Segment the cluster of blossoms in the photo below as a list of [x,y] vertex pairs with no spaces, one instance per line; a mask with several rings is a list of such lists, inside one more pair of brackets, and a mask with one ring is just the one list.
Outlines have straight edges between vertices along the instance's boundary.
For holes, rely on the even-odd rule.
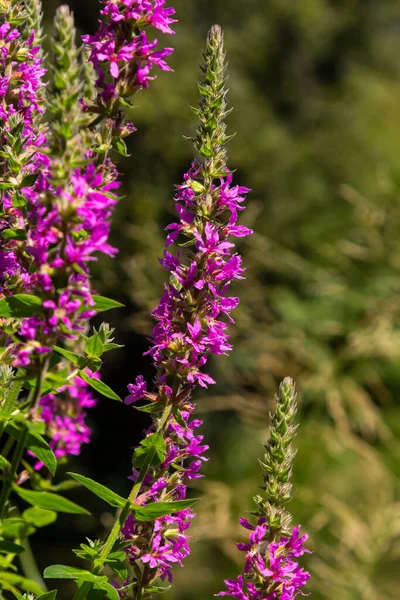
[[[138,90],[147,86],[145,74],[155,63],[167,71],[167,66],[160,56],[168,56],[173,50],[155,52],[155,43],[147,44],[143,28],[150,26],[160,28],[167,33],[174,33],[167,25],[173,23],[171,16],[174,10],[156,2],[104,2],[102,13],[107,21],[100,24],[98,35],[84,37],[97,77],[97,86],[103,90],[95,97],[95,81],[87,83],[87,67],[82,62],[82,54],[75,48],[73,18],[66,6],[57,11],[54,50],[55,64],[48,104],[53,117],[46,131],[39,123],[43,110],[43,59],[40,45],[35,44],[40,28],[40,2],[36,16],[35,30],[30,31],[24,3],[11,2],[0,16],[7,20],[0,27],[1,104],[0,109],[0,126],[4,150],[0,153],[8,179],[0,183],[2,194],[0,221],[0,298],[30,293],[40,299],[40,307],[17,323],[6,341],[7,348],[1,359],[13,365],[37,372],[42,369],[55,344],[65,343],[73,350],[88,329],[89,319],[96,314],[89,268],[100,252],[115,257],[116,251],[108,242],[112,212],[117,200],[115,193],[119,186],[117,170],[107,154],[113,147],[120,150],[126,147],[123,138],[136,130],[131,123],[126,123],[120,105],[126,103]],[[75,403],[76,418],[71,420],[69,414],[71,402],[58,403],[57,418],[51,420],[50,434],[57,439],[57,424],[66,438],[66,424],[76,438],[86,442],[88,431],[82,424],[85,415],[80,402]],[[115,40],[125,51],[119,52],[117,76],[113,54],[106,51]],[[132,86],[132,73],[136,70],[143,83]],[[63,442],[62,447],[75,453],[77,445]],[[67,397],[76,398],[73,383]],[[89,99],[75,102],[85,94]],[[64,387],[57,391],[64,398]],[[108,100],[103,104],[105,89]],[[10,21],[19,23],[15,29]],[[65,419],[61,414],[65,404]]]
[[230,596],[239,600],[292,600],[299,595],[306,595],[301,591],[310,577],[309,573],[299,566],[296,559],[309,551],[304,546],[308,535],[299,536],[300,527],[295,527],[290,531],[291,516],[284,506],[292,499],[291,485],[290,481],[295,453],[292,444],[298,427],[293,425],[297,410],[295,386],[291,378],[287,378],[281,383],[275,413],[272,417],[270,437],[265,447],[266,452],[262,466],[264,473],[263,495],[257,495],[255,499],[258,509],[255,514],[258,518],[257,525],[253,525],[247,519],[241,518],[241,525],[250,532],[248,543],[239,543],[236,547],[245,554],[244,574],[235,579],[225,581],[227,591],[220,592],[217,596]]
[[226,580],[227,591],[220,592],[216,596],[230,596],[239,600],[293,600],[298,594],[305,595],[301,590],[310,577],[309,573],[299,566],[293,558],[297,558],[310,551],[303,547],[308,535],[299,537],[299,527],[294,528],[291,537],[287,538],[283,537],[277,542],[270,542],[270,533],[265,517],[258,519],[257,526],[251,525],[247,519],[241,519],[241,523],[244,528],[251,531],[249,538],[249,543],[240,543],[236,546],[242,551],[246,553],[246,559],[244,575],[232,580]]
[[[145,399],[151,402],[152,413],[168,411],[163,427],[157,418],[147,436],[152,436],[154,431],[163,436],[166,450],[165,459],[159,467],[150,470],[143,487],[145,491],[137,500],[140,504],[187,497],[185,481],[197,477],[206,446],[202,445],[202,436],[195,436],[194,431],[201,423],[198,419],[190,422],[189,418],[194,409],[192,394],[197,386],[205,387],[216,382],[202,370],[210,355],[226,354],[232,347],[228,342],[227,322],[220,317],[226,316],[232,323],[231,311],[238,305],[239,299],[228,295],[229,286],[236,279],[242,279],[244,270],[241,265],[241,256],[232,252],[234,245],[230,240],[232,236],[242,237],[252,233],[248,228],[237,224],[238,213],[243,208],[244,196],[249,190],[245,188],[231,185],[233,178],[226,167],[224,145],[226,141],[224,118],[226,114],[225,65],[221,28],[213,27],[205,54],[204,81],[201,85],[203,96],[198,112],[201,123],[196,144],[200,147],[205,158],[203,163],[193,163],[177,191],[176,206],[180,221],[168,226],[167,248],[181,239],[180,250],[176,256],[165,250],[161,263],[170,274],[169,283],[165,285],[163,297],[153,314],[157,322],[152,333],[150,353],[156,366],[155,390],[148,393],[146,383],[141,375],[128,388],[130,394],[125,401],[129,404]],[[145,567],[141,581],[135,582],[138,587],[148,586],[158,577],[170,579],[171,563],[182,561],[189,551],[185,534],[194,513],[189,509],[175,515],[162,517],[151,523],[136,522],[134,516],[130,516],[124,531],[126,541],[143,540],[143,546],[135,542],[126,550],[131,561],[141,560]],[[215,125],[211,130],[206,124],[212,119]]]
[[[87,383],[77,375],[70,384],[58,389],[56,394],[50,393],[42,397],[39,403],[40,418],[46,425],[48,434],[51,438],[50,445],[56,458],[62,458],[68,455],[80,455],[81,445],[89,443],[91,431],[85,422],[86,416],[86,410],[92,408],[97,402],[91,392]],[[41,469],[42,463],[38,462],[36,467]]]
[[[208,447],[203,444],[203,436],[197,435],[195,430],[202,425],[202,421],[190,418],[194,408],[189,402],[179,413],[179,421],[172,416],[168,419],[164,435],[165,447],[165,458],[157,470],[156,476],[145,478],[146,490],[137,497],[137,504],[144,505],[149,502],[162,501],[172,502],[186,499],[187,489],[183,482],[183,478],[190,480],[200,478],[199,470]],[[196,515],[188,508],[171,515],[163,516],[150,523],[136,521],[131,514],[123,529],[124,539],[132,543],[125,550],[131,563],[139,559],[146,565],[147,569],[142,585],[148,585],[157,577],[171,581],[171,569],[173,562],[182,565],[182,561],[189,553],[188,538],[185,532],[190,524],[190,520]],[[136,480],[137,474],[136,469],[131,479]]]
[[[165,71],[171,70],[164,59],[174,51],[171,47],[157,50],[158,40],[148,41],[145,29],[150,26],[170,35],[174,33],[170,26],[176,21],[172,18],[175,9],[165,7],[165,0],[104,0],[102,13],[108,20],[102,24],[95,36],[87,35],[83,37],[90,52],[90,57],[98,77],[96,83],[99,92],[94,103],[84,108],[101,116],[108,115],[114,122],[107,124],[107,128],[117,128],[125,134],[125,130],[134,129],[133,124],[121,122],[117,115],[120,104],[130,106],[129,98],[138,91],[147,87],[154,76],[149,76],[154,65]],[[110,140],[102,139],[104,145]]]

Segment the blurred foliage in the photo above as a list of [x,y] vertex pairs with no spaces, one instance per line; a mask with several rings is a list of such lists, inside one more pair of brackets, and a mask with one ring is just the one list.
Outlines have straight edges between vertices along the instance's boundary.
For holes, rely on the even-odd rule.
[[[254,189],[243,222],[256,230],[254,237],[240,247],[247,267],[247,278],[236,290],[242,301],[232,333],[233,355],[216,360],[212,367],[219,386],[199,398],[198,409],[205,417],[204,435],[212,448],[205,479],[196,484],[205,494],[197,523],[193,525],[194,551],[184,570],[178,570],[169,598],[199,600],[222,589],[222,579],[235,574],[242,558],[233,543],[239,537],[238,514],[252,509],[252,497],[261,481],[256,459],[267,436],[268,413],[279,381],[288,374],[297,381],[302,410],[296,473],[297,497],[292,507],[296,519],[310,535],[314,555],[307,562],[312,574],[311,587],[315,600],[388,600],[398,598],[398,563],[400,556],[399,436],[400,352],[400,4],[398,0],[222,0],[175,0],[179,22],[172,42],[176,49],[171,61],[175,74],[162,74],[149,91],[140,95],[132,117],[139,131],[131,142],[131,158],[120,161],[126,197],[120,203],[114,225],[114,244],[121,250],[117,261],[102,261],[97,270],[99,292],[123,301],[128,308],[116,325],[129,348],[107,372],[110,383],[124,373],[124,385],[141,372],[144,337],[151,329],[150,313],[159,298],[164,275],[156,260],[162,253],[165,226],[173,217],[173,189],[190,163],[192,150],[180,135],[193,133],[194,119],[187,105],[195,103],[199,56],[209,25],[216,21],[224,27],[230,67],[230,99],[235,108],[228,125],[239,134],[230,144],[230,167],[237,169],[237,181]],[[94,29],[97,12],[97,0],[70,1],[81,29]],[[47,16],[58,3],[43,0]]]

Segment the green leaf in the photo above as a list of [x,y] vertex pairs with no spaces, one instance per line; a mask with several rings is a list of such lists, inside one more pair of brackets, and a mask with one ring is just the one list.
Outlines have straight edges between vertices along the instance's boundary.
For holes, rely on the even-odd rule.
[[212,149],[204,144],[203,144],[199,150],[200,153],[207,158],[208,158],[212,157],[214,153]]
[[0,552],[3,553],[19,554],[23,552],[24,552],[25,548],[21,545],[11,541],[6,540],[2,540],[1,542],[0,540]]
[[36,182],[39,176],[39,173],[33,173],[35,174],[31,174],[24,177],[20,185],[20,188],[29,187],[33,186]]
[[21,240],[25,240],[26,238],[26,232],[24,229],[20,228],[18,229],[5,229],[1,232],[0,237],[5,238],[3,239]]
[[106,598],[108,598],[111,600],[119,600],[119,595],[116,589],[107,581],[103,582],[96,582],[95,584],[95,588],[106,592]]
[[119,344],[113,343],[105,343],[103,347],[103,351],[106,352],[115,349],[119,349],[124,347],[124,346]]
[[22,576],[14,573],[6,572],[0,572],[0,581],[4,586],[4,583],[8,584],[8,589],[10,589],[10,586],[14,586],[24,591],[33,593],[35,596],[39,596],[43,594],[44,590],[37,584],[33,581]]
[[25,510],[22,515],[25,520],[30,523],[37,527],[41,527],[46,526],[54,522],[57,518],[57,513],[53,511],[34,506]]
[[10,518],[3,521],[0,527],[0,532],[2,536],[10,539],[23,538],[29,536],[37,530],[33,526],[28,523],[21,518]]
[[93,574],[87,570],[61,565],[54,565],[45,569],[44,573],[44,577],[48,579],[68,579],[77,580],[81,582],[89,582],[93,583],[96,589],[104,590],[106,592],[106,596],[112,600],[120,600],[117,591],[109,584],[106,576],[101,576]]
[[79,371],[79,376],[95,390],[102,395],[106,397],[117,401],[122,402],[122,399],[107,385],[101,381],[95,378],[92,378],[83,371]]
[[127,147],[125,141],[121,138],[117,138],[113,140],[113,147],[118,153],[124,157],[129,157],[130,155],[128,154]]
[[53,590],[53,591],[48,592],[40,596],[35,600],[55,600],[57,594],[57,590]]
[[165,407],[165,403],[159,402],[153,402],[149,404],[144,406],[138,407],[140,406],[134,406],[135,410],[146,413],[154,413],[161,412],[163,411]]
[[106,487],[98,483],[91,479],[81,475],[69,472],[68,475],[69,475],[84,486],[106,502],[111,506],[118,508],[119,507],[123,507],[126,503],[125,499]]
[[171,588],[172,587],[171,585],[166,587],[151,585],[153,586],[146,587],[144,588],[144,592],[147,594],[159,594],[168,592]]
[[44,578],[53,579],[69,579],[87,581],[94,582],[98,579],[107,581],[107,577],[103,576],[97,576],[86,570],[78,568],[62,565],[53,565],[46,568],[43,574]]
[[191,507],[199,501],[199,499],[193,499],[189,500],[184,500],[173,502],[156,502],[150,503],[144,506],[132,505],[132,510],[136,520],[144,522],[151,521],[162,516],[169,515]]
[[63,497],[54,493],[28,490],[15,485],[13,487],[15,492],[24,500],[30,504],[45,509],[74,514],[90,514],[86,509]]
[[6,190],[13,189],[15,187],[12,183],[8,183],[3,181],[0,181],[0,190]]
[[[44,438],[39,434],[31,429],[29,430],[26,447],[35,455],[37,459],[43,463],[54,476],[57,466],[57,461],[53,452]],[[26,423],[18,423],[18,427],[15,423],[10,422],[6,425],[5,430],[10,436],[19,441]]]
[[57,353],[57,354],[61,355],[66,358],[71,362],[76,365],[81,366],[84,364],[85,360],[82,356],[78,354],[57,346],[53,346],[53,348]]
[[11,465],[8,460],[4,457],[0,455],[0,470],[3,471],[10,468],[11,466]]
[[103,312],[112,309],[124,307],[124,305],[119,302],[116,301],[103,296],[94,295],[93,298],[95,304],[93,308],[98,312]]
[[102,340],[100,334],[95,334],[89,338],[85,345],[85,352],[89,357],[94,358],[100,358],[104,351],[104,345]]
[[135,451],[133,460],[135,467],[140,468],[145,464],[149,463],[149,466],[156,466],[160,464],[164,461],[166,453],[166,445],[162,435],[159,431],[150,435],[140,442],[140,446]]
[[42,303],[40,298],[33,295],[23,294],[18,294],[0,300],[0,317],[9,318],[18,318],[29,317],[42,311]]
[[17,192],[13,195],[12,204],[15,208],[21,208],[27,205],[27,201],[26,199],[21,193]]

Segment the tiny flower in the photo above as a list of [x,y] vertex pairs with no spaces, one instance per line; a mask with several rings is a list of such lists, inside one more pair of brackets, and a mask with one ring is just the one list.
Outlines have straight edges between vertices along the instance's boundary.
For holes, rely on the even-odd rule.
[[136,384],[128,384],[128,391],[131,393],[125,399],[125,404],[131,404],[141,399],[145,396],[147,389],[147,384],[142,375],[136,378]]

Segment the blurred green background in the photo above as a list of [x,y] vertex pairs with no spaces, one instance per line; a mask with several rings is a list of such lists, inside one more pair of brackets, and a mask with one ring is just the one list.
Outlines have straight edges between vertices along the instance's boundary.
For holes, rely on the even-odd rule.
[[[235,109],[229,119],[229,129],[239,135],[229,144],[230,167],[237,169],[236,181],[253,189],[242,223],[254,228],[256,234],[241,245],[248,278],[235,287],[242,300],[232,332],[235,349],[230,357],[213,361],[212,372],[219,385],[198,396],[198,409],[205,421],[204,434],[211,448],[204,478],[195,485],[204,497],[192,528],[193,552],[184,569],[176,568],[174,584],[167,600],[198,600],[211,597],[223,587],[222,580],[242,569],[242,555],[234,548],[241,535],[237,517],[249,509],[261,479],[257,462],[268,434],[268,416],[279,381],[288,374],[297,380],[301,415],[295,476],[296,498],[292,505],[295,523],[302,523],[314,552],[305,562],[312,574],[310,589],[315,600],[394,600],[399,598],[400,535],[399,454],[400,410],[400,0],[174,0],[178,17],[177,35],[164,41],[176,49],[170,62],[176,72],[161,74],[148,91],[139,95],[131,116],[139,130],[129,143],[130,158],[119,161],[125,192],[114,219],[113,242],[120,250],[117,260],[101,259],[94,269],[98,292],[122,301],[127,308],[110,315],[118,341],[127,347],[109,358],[103,378],[123,395],[126,385],[141,373],[152,376],[150,361],[142,356],[152,324],[150,314],[160,295],[164,274],[156,259],[162,253],[165,225],[172,220],[174,185],[179,183],[192,158],[192,147],[181,136],[193,134],[196,120],[187,106],[197,103],[196,82],[201,53],[208,27],[216,21],[224,27],[230,67],[230,100]],[[102,400],[90,416],[94,432],[93,442],[71,468],[93,477],[123,493],[129,488],[130,447],[137,443],[146,422],[131,409]],[[102,505],[80,490],[71,496],[92,508],[94,517],[61,522],[33,542],[40,564],[74,561],[69,549],[86,535],[95,537],[112,521]],[[70,0],[80,31],[94,32],[98,15],[98,0]],[[47,31],[58,1],[44,0]]]

